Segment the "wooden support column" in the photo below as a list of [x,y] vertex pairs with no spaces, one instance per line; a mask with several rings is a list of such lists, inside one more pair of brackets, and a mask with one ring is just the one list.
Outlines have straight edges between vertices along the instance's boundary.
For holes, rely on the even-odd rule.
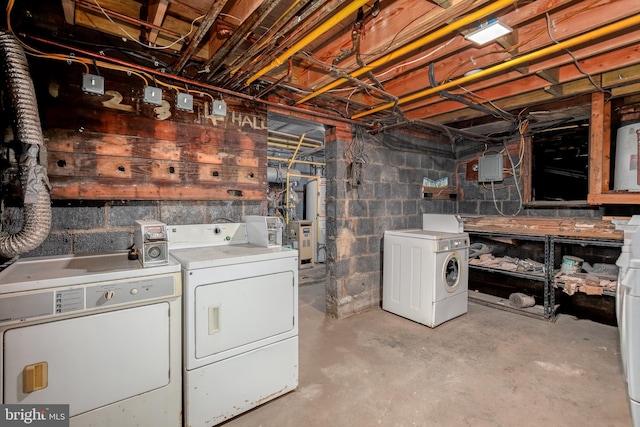
[[592,107],[590,125],[589,158],[589,188],[588,203],[593,204],[640,204],[640,192],[622,191],[610,191],[611,167],[611,104],[605,101],[605,93],[597,92],[592,95]]
[[599,195],[609,190],[608,171],[606,174],[606,182],[604,169],[609,169],[608,164],[604,165],[604,159],[610,157],[610,144],[608,140],[605,144],[605,101],[603,92],[592,93],[590,127],[589,156],[589,203],[591,201],[592,196]]
[[523,198],[523,204],[527,204],[533,201],[532,170],[533,166],[532,164],[533,154],[532,139],[530,135],[524,136],[524,153],[523,162],[521,165],[521,173],[523,186],[523,190],[522,194]]

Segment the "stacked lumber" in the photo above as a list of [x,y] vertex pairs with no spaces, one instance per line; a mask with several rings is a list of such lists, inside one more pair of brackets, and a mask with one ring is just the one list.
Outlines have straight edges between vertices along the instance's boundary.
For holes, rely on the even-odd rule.
[[606,292],[615,293],[617,288],[618,283],[616,278],[595,274],[582,274],[578,273],[574,274],[565,274],[561,272],[557,272],[554,278],[554,287],[561,287],[564,293],[571,295],[577,292],[581,292],[590,295],[602,295]]

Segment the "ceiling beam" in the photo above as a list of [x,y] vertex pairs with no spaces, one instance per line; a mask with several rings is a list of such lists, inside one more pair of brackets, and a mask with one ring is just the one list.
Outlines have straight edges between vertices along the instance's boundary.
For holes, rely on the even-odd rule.
[[[485,7],[466,15],[442,28],[426,35],[388,54],[373,62],[348,74],[356,78],[403,57],[408,54],[427,45],[436,41],[473,22],[512,4],[516,0],[498,0]],[[339,86],[349,80],[345,78],[340,78],[328,84],[299,100],[296,104],[298,105]]]
[[75,23],[75,3],[71,0],[63,0],[61,1],[65,19],[65,22],[70,25],[74,25]]
[[311,0],[299,0],[295,4],[288,8],[286,12],[278,18],[274,24],[264,33],[247,49],[239,56],[226,64],[229,67],[231,75],[237,73],[250,62],[254,63],[258,62],[258,58],[265,50],[276,45],[282,50],[283,39],[288,33],[296,27],[296,22],[303,22],[309,16],[326,4],[326,0],[322,1],[314,1],[307,7]]
[[[454,4],[451,8],[444,10],[422,1],[408,0],[399,0],[382,9],[377,17],[368,23],[366,29],[366,36],[361,39],[360,51],[368,63],[378,60],[386,54],[392,52],[424,35],[437,29],[448,22],[455,20],[457,16],[474,9],[487,3],[487,1],[467,0],[454,0]],[[351,31],[341,34],[336,40],[314,52],[314,58],[330,65],[334,57],[340,52],[348,50],[352,47]],[[330,76],[312,67],[300,71],[298,82],[301,85],[317,89],[335,80]],[[340,67],[345,72],[359,67],[356,58],[352,57],[341,62]]]
[[193,37],[183,46],[180,57],[173,67],[175,73],[179,74],[192,56],[196,49],[215,21],[219,14],[226,4],[228,0],[218,0],[213,2],[209,10],[203,19]]
[[[511,73],[493,78],[465,87],[481,98],[495,101],[512,95],[522,90],[532,90],[536,88],[545,88],[549,91],[556,91],[556,96],[565,96],[560,89],[548,89],[552,86],[559,88],[561,84],[584,77],[581,71],[576,68],[572,58],[566,55],[554,58],[553,64],[555,68],[545,72],[537,72],[533,75],[538,76],[544,80],[519,79],[519,75]],[[633,40],[640,40],[640,33],[637,39],[630,37],[628,33],[619,39],[619,43],[633,43],[632,45],[612,51],[608,50],[599,55],[590,57],[579,62],[581,70],[593,75],[604,74],[603,83],[608,89],[635,79],[634,71],[627,67],[640,63],[640,45]],[[462,104],[450,102],[446,104],[438,98],[434,97],[405,109],[405,113],[410,117],[430,117],[465,108]],[[575,55],[580,58],[580,51],[576,51]],[[588,49],[597,48],[594,44]],[[612,40],[608,40],[604,43],[609,44]],[[529,87],[524,83],[528,81]]]
[[[168,0],[150,0],[148,7],[148,21],[155,26],[161,26],[167,11],[168,5]],[[153,46],[156,42],[159,32],[156,28],[153,28],[148,31],[147,39]]]
[[543,57],[553,55],[566,49],[570,49],[592,40],[608,36],[615,33],[628,29],[640,24],[640,13],[619,21],[582,34],[567,40],[507,61],[476,73],[472,75],[468,75],[428,89],[406,96],[400,97],[397,103],[386,103],[354,115],[350,118],[356,119],[370,115],[374,113],[396,107],[397,105],[406,104],[448,89],[500,72]]
[[206,63],[204,68],[208,70],[207,78],[211,78],[221,66],[231,51],[237,48],[239,44],[246,40],[248,36],[254,33],[256,27],[277,5],[280,0],[266,0],[258,5],[245,20],[241,23],[232,36],[227,39],[215,52]]
[[[469,43],[460,36],[421,62],[416,62],[420,55],[405,59],[416,69],[408,72],[405,66],[392,73],[382,68],[377,77],[384,76],[383,82],[387,91],[397,96],[408,93],[405,87],[410,86],[415,92],[415,82],[428,82],[428,76],[424,62],[431,61],[435,64],[435,73],[440,81],[463,76],[465,72],[475,69],[485,69],[503,62],[511,58],[513,52],[508,52],[494,43],[481,48],[470,48],[462,51]],[[513,12],[501,17],[508,25],[516,27],[522,22],[527,22],[524,26],[517,28],[520,41],[519,54],[526,54],[539,48],[549,46],[552,42],[547,35],[545,14],[552,11],[554,7],[565,6],[558,12],[550,15],[551,19],[563,28],[568,28],[572,33],[563,32],[563,38],[567,35],[574,36],[582,33],[582,28],[573,25],[582,24],[586,19],[596,23],[602,21],[602,16],[606,16],[609,12],[605,5],[593,6],[585,12],[584,3],[571,4],[550,0],[542,2],[538,1],[520,8],[517,12]],[[545,58],[533,64],[523,64],[524,68],[518,68],[522,75],[559,66],[557,58]],[[640,12],[640,3],[633,0],[623,0],[626,7],[611,9],[614,18],[626,17]],[[598,43],[598,49],[612,49],[616,46],[606,46],[606,41]],[[593,49],[592,54],[596,54],[595,48],[587,46],[573,52],[582,52],[582,49]],[[588,13],[587,17],[578,18],[579,13]],[[542,17],[535,21],[534,17]]]
[[452,6],[452,1],[450,0],[427,0],[430,2],[442,8],[446,9]]

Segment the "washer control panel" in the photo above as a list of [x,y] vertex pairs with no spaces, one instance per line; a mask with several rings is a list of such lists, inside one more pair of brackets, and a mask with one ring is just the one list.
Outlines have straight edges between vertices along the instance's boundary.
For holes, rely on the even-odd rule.
[[469,247],[469,237],[462,237],[458,238],[440,240],[438,243],[438,252],[459,250],[464,249]]

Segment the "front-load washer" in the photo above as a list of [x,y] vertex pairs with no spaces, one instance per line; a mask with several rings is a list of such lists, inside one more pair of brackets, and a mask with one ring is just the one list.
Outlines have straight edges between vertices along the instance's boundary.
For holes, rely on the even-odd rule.
[[428,230],[411,229],[405,230],[386,231],[384,235],[383,296],[383,309],[430,327],[435,327],[449,320],[466,313],[468,304],[468,261],[469,239],[468,234],[463,232],[447,232]]
[[248,243],[246,226],[242,223],[224,223],[168,226],[169,254],[182,264],[184,291],[184,372],[184,424],[191,427],[211,427],[295,389],[298,384],[298,251],[286,248],[257,246]]
[[62,256],[20,259],[0,272],[0,403],[5,404],[38,405],[69,404],[69,424],[76,427],[151,426],[177,427],[182,425],[181,362],[181,266],[173,260],[166,265],[145,268],[136,260],[129,260],[127,251],[106,254]]

